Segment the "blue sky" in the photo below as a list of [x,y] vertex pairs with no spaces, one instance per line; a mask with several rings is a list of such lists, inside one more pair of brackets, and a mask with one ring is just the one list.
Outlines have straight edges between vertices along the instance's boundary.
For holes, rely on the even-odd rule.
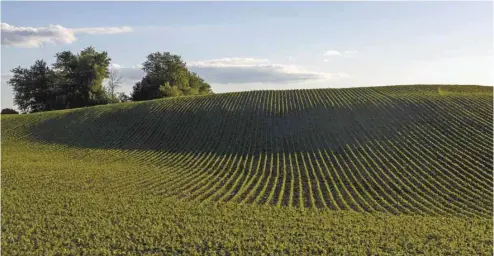
[[191,69],[203,76],[216,92],[240,91],[262,89],[330,88],[400,84],[433,83],[474,84],[493,85],[493,6],[491,2],[257,2],[1,2],[2,36],[1,59],[2,86],[1,108],[12,107],[12,91],[6,83],[11,69],[17,66],[29,67],[37,58],[53,63],[55,53],[65,50],[77,52],[88,46],[108,52],[114,65],[125,78],[121,90],[128,93],[142,74],[138,67],[150,52],[167,51],[181,55]]

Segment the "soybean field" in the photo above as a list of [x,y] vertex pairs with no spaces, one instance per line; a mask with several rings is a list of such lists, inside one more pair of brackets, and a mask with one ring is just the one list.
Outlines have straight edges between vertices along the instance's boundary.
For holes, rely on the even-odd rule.
[[12,255],[87,255],[205,255],[281,254],[304,255],[396,255],[403,254],[492,255],[493,173],[493,87],[449,85],[409,85],[336,89],[274,90],[227,93],[117,104],[23,115],[1,115],[2,159],[2,252]]

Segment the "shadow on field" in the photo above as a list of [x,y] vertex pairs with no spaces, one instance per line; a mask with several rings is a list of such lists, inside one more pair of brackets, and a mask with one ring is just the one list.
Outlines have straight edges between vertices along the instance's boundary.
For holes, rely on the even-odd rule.
[[219,95],[207,101],[204,97],[150,101],[137,104],[132,103],[75,110],[42,122],[31,130],[32,138],[43,142],[65,144],[77,147],[86,148],[161,150],[172,152],[210,152],[218,154],[235,153],[286,153],[316,151],[320,149],[332,150],[338,153],[348,144],[364,143],[369,140],[382,140],[392,138],[405,125],[412,123],[416,124],[437,118],[423,108],[419,108],[415,105],[405,104],[391,106],[368,104],[355,104],[350,107],[327,107],[320,104],[302,108],[287,108],[279,107],[279,111],[269,105],[255,104],[254,100],[236,99],[237,95],[223,96]]

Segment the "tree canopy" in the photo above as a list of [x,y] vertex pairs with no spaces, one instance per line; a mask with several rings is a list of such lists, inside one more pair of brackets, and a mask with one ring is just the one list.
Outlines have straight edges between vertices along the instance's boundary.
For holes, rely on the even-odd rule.
[[57,72],[60,92],[63,95],[61,103],[66,105],[66,108],[74,108],[101,104],[107,102],[107,96],[103,86],[103,80],[108,77],[109,71],[109,66],[111,60],[106,52],[98,52],[92,47],[88,47],[76,55],[68,51],[61,52],[56,54],[56,61],[53,66]]
[[199,95],[212,93],[210,85],[208,84],[196,74],[188,70],[185,63],[180,56],[172,54],[168,52],[156,52],[148,55],[146,60],[142,65],[142,70],[147,74],[141,80],[134,85],[132,95],[132,100],[137,101],[148,100],[166,97],[171,97],[185,95]]
[[21,111],[28,112],[37,112],[45,110],[54,109],[56,104],[59,91],[57,83],[57,78],[54,71],[42,60],[37,60],[29,69],[18,67],[12,70],[13,76],[8,82],[13,88],[15,93],[14,98],[14,104],[16,104]]
[[106,103],[108,102],[108,98],[102,84],[104,79],[108,77],[108,67],[111,60],[106,52],[97,52],[93,47],[89,47],[74,55],[71,51],[65,51],[55,54],[56,60],[51,69],[44,60],[38,60],[29,68],[18,67],[12,70],[13,76],[8,82],[13,88],[15,93],[14,98],[14,102],[22,112],[33,112],[89,106]]
[[[186,95],[199,95],[212,93],[211,86],[195,73],[188,70],[185,63],[180,56],[165,52],[157,52],[149,54],[142,68],[145,73],[144,77],[134,85],[132,93],[130,97],[123,93],[118,93],[114,90],[120,86],[122,76],[114,69],[109,68],[111,59],[105,51],[99,52],[92,47],[87,47],[77,54],[67,51],[58,52],[55,56],[56,60],[51,67],[43,60],[38,60],[28,68],[18,67],[11,70],[13,77],[7,82],[14,88],[14,103],[23,112],[36,112],[89,106],[119,102],[125,102],[131,100],[138,101]],[[107,86],[102,85],[104,81],[109,81]]]
[[9,108],[5,108],[1,110],[1,114],[19,114],[16,110]]

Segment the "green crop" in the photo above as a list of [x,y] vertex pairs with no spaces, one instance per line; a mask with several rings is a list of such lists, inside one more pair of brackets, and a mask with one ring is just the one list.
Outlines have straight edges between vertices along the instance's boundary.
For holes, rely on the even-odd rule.
[[311,255],[315,254],[356,255],[492,255],[493,173],[493,87],[470,86],[416,85],[360,88],[241,92],[117,104],[23,115],[1,115],[2,145],[2,252],[6,255],[201,255],[276,254]]

